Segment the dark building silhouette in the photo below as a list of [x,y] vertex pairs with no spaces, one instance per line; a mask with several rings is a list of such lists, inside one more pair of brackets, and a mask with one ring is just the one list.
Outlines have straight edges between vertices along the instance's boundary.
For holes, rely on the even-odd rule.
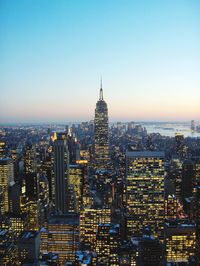
[[19,237],[17,242],[18,252],[19,253],[18,256],[20,260],[20,261],[23,265],[26,264],[36,265],[39,263],[40,245],[40,233],[36,231],[23,231],[21,235]]
[[181,190],[181,195],[182,199],[184,199],[192,196],[193,189],[194,177],[195,172],[194,171],[194,165],[192,161],[190,160],[186,160],[183,162],[182,169],[182,173]]
[[67,139],[66,134],[58,134],[56,139],[53,144],[53,151],[54,161],[53,170],[52,191],[55,197],[54,201],[56,210],[62,213],[66,213],[67,209],[67,181],[68,177],[69,157],[68,152]]
[[158,238],[154,238],[150,233],[150,231],[147,231],[146,229],[146,231],[142,238],[140,239],[139,244],[139,253],[138,266],[159,266],[162,260],[162,246]]
[[9,212],[15,215],[19,215],[20,213],[20,198],[21,188],[19,184],[18,183],[14,183],[10,185],[9,190]]
[[27,173],[25,177],[26,192],[26,196],[29,200],[31,200],[29,199],[34,200],[38,198],[38,178],[36,173]]

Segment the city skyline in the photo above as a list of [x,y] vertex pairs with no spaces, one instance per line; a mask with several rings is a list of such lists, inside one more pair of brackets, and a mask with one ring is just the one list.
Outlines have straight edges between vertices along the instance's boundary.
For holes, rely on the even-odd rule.
[[103,86],[106,102],[108,103],[110,121],[181,121],[200,120],[199,104],[200,90],[199,64],[200,60],[200,36],[199,32],[200,20],[198,13],[200,5],[199,1],[170,1],[166,2],[152,1],[133,2],[128,0],[125,4],[120,1],[86,1],[60,2],[59,6],[55,1],[28,1],[1,2],[0,14],[1,30],[0,54],[1,58],[0,73],[0,86],[1,90],[0,109],[1,114],[0,123],[27,122],[33,123],[46,122],[68,122],[88,120],[94,120],[93,108],[98,97],[100,76],[103,75]]
[[191,120],[190,124],[184,123],[138,123],[133,121],[125,122],[109,123],[109,107],[100,81],[99,97],[94,110],[94,120],[68,124],[31,124],[1,125],[0,131],[0,265],[46,265],[97,266],[170,266],[176,265],[189,266],[200,264],[200,214],[199,210],[200,196],[200,125],[198,121]]

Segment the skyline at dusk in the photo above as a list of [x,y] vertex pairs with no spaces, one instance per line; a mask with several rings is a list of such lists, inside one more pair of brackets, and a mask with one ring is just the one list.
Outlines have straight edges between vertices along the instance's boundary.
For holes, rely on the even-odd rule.
[[100,79],[102,74],[103,82],[104,97],[108,105],[109,121],[181,121],[200,120],[200,109],[199,105],[200,93],[200,19],[199,15],[200,1],[124,1],[52,1],[0,1],[0,55],[1,59],[0,70],[0,110],[1,114],[0,123],[27,122],[63,122],[93,120],[95,104],[99,97]]
[[9,266],[13,265],[76,266],[200,266],[200,62],[200,0],[16,0],[0,0],[0,265]]

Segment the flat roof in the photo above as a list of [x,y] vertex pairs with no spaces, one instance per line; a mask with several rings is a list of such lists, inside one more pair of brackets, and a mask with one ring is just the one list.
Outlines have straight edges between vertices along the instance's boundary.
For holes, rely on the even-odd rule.
[[30,230],[31,231],[26,231],[22,232],[22,233],[20,237],[24,239],[26,239],[35,238],[38,234],[39,232],[38,231],[34,231]]
[[7,234],[7,230],[1,229],[0,230],[0,237],[5,236]]
[[50,216],[48,220],[48,224],[56,224],[63,225],[61,224],[75,225],[75,226],[79,225],[79,214],[75,213],[68,213],[70,214],[56,215]]
[[155,158],[159,157],[163,158],[165,155],[166,154],[162,151],[127,151],[126,153],[126,157],[130,157],[141,158],[145,157],[143,158],[150,157]]
[[195,228],[196,226],[195,222],[191,221],[192,222],[183,221],[179,220],[181,221],[176,222],[178,221],[169,221],[165,222],[165,226],[170,229],[184,229]]
[[0,164],[4,165],[5,164],[10,163],[8,162],[12,162],[12,159],[10,158],[0,158]]

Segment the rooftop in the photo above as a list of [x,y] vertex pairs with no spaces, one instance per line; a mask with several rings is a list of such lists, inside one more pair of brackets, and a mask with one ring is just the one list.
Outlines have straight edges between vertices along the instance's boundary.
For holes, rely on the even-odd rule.
[[196,226],[195,222],[191,221],[182,220],[184,221],[178,220],[168,220],[165,224],[166,227],[169,228],[187,229],[191,228],[195,228]]
[[132,151],[128,152],[127,150],[126,155],[126,157],[130,157],[131,159],[131,157],[140,158],[147,158],[145,157],[152,158],[156,158],[161,157],[159,158],[164,158],[165,155],[164,152],[160,151]]
[[79,225],[79,214],[75,213],[71,213],[73,214],[56,215],[50,217],[48,221],[49,224],[60,224],[60,225],[64,224],[75,225]]
[[12,159],[10,158],[0,158],[0,165],[4,165],[10,162],[12,162]]
[[20,237],[22,239],[26,239],[35,238],[39,233],[39,232],[31,230],[29,231],[23,231]]

